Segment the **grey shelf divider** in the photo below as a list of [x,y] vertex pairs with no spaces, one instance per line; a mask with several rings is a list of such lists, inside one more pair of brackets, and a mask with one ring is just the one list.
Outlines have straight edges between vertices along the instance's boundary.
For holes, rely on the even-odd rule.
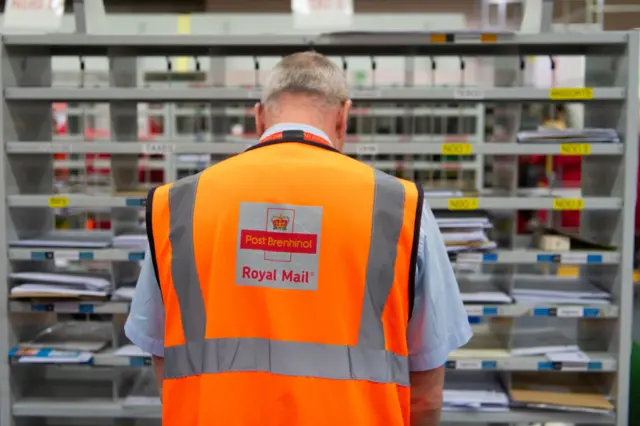
[[[115,146],[109,142],[93,142],[89,144],[81,142],[47,142],[29,141],[25,142],[7,141],[5,145],[7,154],[45,154],[71,152],[79,154],[94,153],[131,154],[156,153],[193,154],[214,154],[231,155],[240,153],[247,147],[248,141],[244,144],[236,142],[217,142],[209,144],[193,143],[192,138],[184,142],[179,142],[174,139],[170,140],[155,139],[149,142],[121,142]],[[423,155],[421,154],[440,155],[446,142],[426,143],[417,141],[401,143],[393,142],[378,142],[376,137],[376,143],[365,142],[354,144],[349,143],[345,145],[344,153],[350,155],[357,155],[364,145],[367,150],[371,145],[377,154]],[[519,155],[561,155],[560,145],[545,143],[539,144],[493,143],[486,143],[473,147],[473,154],[514,156]],[[624,151],[623,145],[615,144],[595,144],[590,151],[591,155],[606,156],[620,156]]]
[[[507,332],[506,349],[514,347],[511,335],[519,330],[521,321],[532,323],[558,321],[573,327],[577,340],[597,343],[585,349],[592,361],[578,374],[589,375],[615,400],[616,415],[513,409],[503,412],[444,412],[443,422],[475,424],[514,424],[555,421],[576,424],[608,424],[623,426],[627,423],[629,358],[631,333],[634,215],[638,153],[637,97],[639,37],[637,33],[612,33],[527,35],[466,33],[443,38],[441,34],[354,33],[316,36],[239,37],[175,36],[14,35],[2,37],[2,134],[4,147],[0,170],[5,183],[0,186],[0,227],[4,242],[0,247],[0,295],[8,300],[10,284],[6,274],[16,271],[51,271],[56,259],[109,263],[114,284],[134,280],[143,254],[140,250],[116,249],[9,248],[9,241],[40,236],[54,229],[53,189],[54,153],[111,153],[106,162],[111,171],[114,195],[75,194],[64,196],[67,207],[110,210],[114,233],[137,226],[145,196],[130,193],[138,190],[138,154],[205,154],[227,156],[241,152],[248,143],[224,137],[222,131],[211,129],[213,143],[195,143],[188,137],[155,140],[151,142],[138,141],[137,102],[176,102],[238,105],[257,100],[261,89],[214,86],[195,88],[144,88],[139,80],[136,57],[174,55],[228,56],[249,55],[276,56],[313,47],[324,54],[349,56],[392,55],[496,56],[515,75],[522,57],[529,55],[586,55],[586,91],[573,89],[562,92],[510,84],[500,87],[359,87],[351,91],[355,102],[390,104],[448,103],[474,105],[487,102],[518,105],[524,102],[579,102],[585,104],[585,127],[613,127],[619,131],[623,144],[590,144],[590,155],[583,158],[582,198],[568,203],[582,210],[582,235],[617,249],[558,252],[519,248],[512,231],[507,246],[489,253],[458,254],[455,264],[478,264],[499,273],[481,284],[512,291],[521,266],[576,264],[590,281],[612,293],[613,304],[569,306],[550,304],[467,305],[469,318],[490,320],[490,331]],[[113,340],[109,348],[95,355],[91,364],[70,366],[20,365],[6,355],[0,364],[0,426],[27,426],[43,424],[70,424],[80,419],[110,419],[115,424],[135,424],[138,419],[159,419],[161,410],[155,405],[128,407],[124,402],[135,378],[148,362],[146,357],[122,358],[113,353],[123,341],[122,325],[129,308],[128,301],[72,302],[9,301],[0,305],[0,349],[6,354],[41,320],[42,324],[68,314],[87,314],[113,322]],[[111,116],[110,141],[93,142],[53,140],[51,102],[108,102]],[[555,197],[537,198],[518,196],[514,189],[514,165],[510,179],[494,183],[493,192],[469,195],[461,199],[427,198],[432,209],[459,209],[467,201],[475,209],[504,212],[566,208]],[[108,56],[111,88],[52,87],[51,57],[58,55]],[[513,373],[577,374],[558,365],[549,370],[547,359],[541,356],[467,359],[452,355],[446,367],[458,374],[479,370],[498,375],[508,389]],[[358,156],[393,155],[444,155],[453,143],[435,138],[424,144],[418,138],[402,143],[376,136],[375,140],[348,144],[345,153]],[[516,165],[518,155],[561,155],[559,144],[516,144],[513,134],[509,143],[480,141],[472,147],[473,155],[502,156]],[[374,166],[385,162],[373,159]]]
[[[254,102],[260,100],[262,90],[239,88],[190,88],[186,89],[134,88],[56,88],[14,87],[5,89],[4,98],[9,101],[90,102]],[[377,88],[355,89],[351,91],[350,96],[354,102],[360,101],[373,102],[396,102],[407,103],[411,102],[478,101],[522,102],[527,101],[549,101],[549,90],[525,87],[485,88],[433,88],[428,86],[423,88]],[[593,90],[593,101],[621,101],[625,99],[626,90],[621,87],[600,87]]]

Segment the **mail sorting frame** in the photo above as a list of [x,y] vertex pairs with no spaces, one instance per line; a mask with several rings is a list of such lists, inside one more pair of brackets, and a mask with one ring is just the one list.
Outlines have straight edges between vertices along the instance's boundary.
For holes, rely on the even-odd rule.
[[[362,142],[352,155],[381,170],[393,172],[401,168],[403,177],[428,180],[431,186],[442,186],[454,183],[459,188],[480,190],[485,186],[483,169],[487,166],[481,154],[453,157],[438,152],[434,154],[411,154],[403,156],[376,153],[375,145],[379,142],[402,142],[409,140],[419,143],[459,142],[470,143],[476,147],[484,141],[485,124],[483,104],[448,104],[432,105],[427,108],[402,108],[380,105],[358,105],[352,110],[349,129],[356,134],[348,137],[349,142]],[[212,104],[188,105],[162,105],[146,105],[139,110],[139,117],[159,119],[163,124],[162,135],[140,135],[146,140],[164,140],[190,142],[233,141],[246,144],[246,138],[222,136],[230,134],[230,124],[253,122],[252,108],[236,107],[221,108]],[[153,170],[162,170],[170,180],[192,173],[222,159],[224,155],[207,154],[185,157],[173,153],[173,148],[156,143],[150,145],[147,154],[160,153],[163,158],[143,159],[139,161],[140,170],[147,177],[153,176]],[[68,135],[56,135],[54,141],[67,142],[83,138],[84,122],[95,123],[108,121],[108,104],[65,107],[69,131]],[[154,86],[188,87],[208,73],[201,70],[199,57],[192,60],[194,69],[185,83],[172,70],[172,58],[166,58],[167,72],[138,68],[139,79],[145,87]],[[54,87],[58,83],[99,86],[109,82],[103,72],[89,72],[81,65],[79,71],[54,72],[52,79]],[[55,161],[56,171],[81,173],[88,167],[109,171],[110,161],[106,159],[67,158]],[[405,84],[410,84],[415,74],[415,61],[409,56],[405,61]],[[86,215],[86,210],[76,208],[65,215],[70,223],[82,222]],[[216,69],[214,77],[219,78],[227,67],[224,58],[217,58],[211,60]],[[437,61],[432,57],[431,85],[436,86]],[[460,60],[461,80],[465,81],[465,60]],[[95,215],[99,223],[106,217],[106,211]],[[252,65],[259,67],[261,58],[253,57]],[[344,69],[349,68],[349,58],[342,57]],[[376,134],[380,126],[392,134]],[[92,183],[106,181],[98,176],[92,176]],[[429,129],[435,134],[429,135],[423,134]],[[192,122],[191,129],[185,122]],[[198,129],[203,125],[207,130]]]
[[[3,121],[2,128],[5,151],[2,173],[5,178],[1,197],[5,241],[0,258],[6,271],[51,268],[50,261],[33,262],[25,250],[8,249],[7,241],[35,236],[52,228],[53,212],[47,207],[52,185],[53,162],[50,154],[72,147],[75,152],[102,152],[120,155],[111,159],[111,170],[116,189],[123,191],[136,187],[137,161],[130,155],[144,151],[137,141],[136,102],[151,101],[251,101],[260,97],[257,89],[215,88],[170,90],[137,88],[135,55],[153,54],[208,55],[248,54],[258,49],[261,55],[278,55],[312,47],[326,54],[369,55],[374,48],[378,54],[500,55],[497,65],[511,70],[522,55],[595,54],[587,58],[586,86],[593,86],[593,104],[586,102],[585,124],[592,126],[615,126],[623,136],[622,152],[617,146],[593,146],[593,156],[584,158],[585,175],[583,223],[585,235],[619,247],[618,254],[602,253],[603,268],[611,268],[615,279],[612,288],[616,301],[614,338],[607,362],[602,362],[602,370],[616,370],[612,381],[617,399],[617,418],[587,414],[513,410],[503,413],[444,413],[444,421],[471,423],[485,422],[503,424],[546,421],[564,421],[576,424],[626,424],[628,353],[630,343],[633,213],[627,206],[634,204],[637,167],[637,88],[638,35],[634,33],[605,33],[582,35],[499,35],[493,43],[465,40],[435,44],[425,43],[425,37],[387,35],[347,37],[219,37],[183,36],[139,37],[54,35],[40,36],[3,36],[2,48]],[[95,367],[77,366],[50,368],[43,366],[16,366],[3,359],[2,395],[13,395],[1,400],[0,425],[27,424],[39,417],[125,419],[159,417],[158,407],[125,408],[121,400],[132,370],[121,364],[117,380],[113,380],[113,369],[96,367],[110,365],[108,353],[96,356]],[[90,144],[53,142],[51,132],[51,101],[110,101],[112,144]],[[112,89],[51,88],[51,54],[110,55]],[[397,101],[411,103],[438,101],[478,102],[479,92],[456,87],[419,90],[404,88],[359,88],[352,92],[353,99],[369,102]],[[140,197],[69,196],[70,207],[108,207],[112,210],[115,232],[126,229],[139,219]],[[83,395],[98,397],[81,400],[45,397],[21,397],[19,384],[40,369],[44,369],[51,384],[63,378],[73,377]],[[481,90],[482,101],[508,102],[549,101],[549,91],[535,88],[494,87]],[[503,211],[551,207],[552,199],[535,200],[506,196],[479,197],[478,208]],[[1,322],[2,348],[7,351],[16,341],[20,311],[31,310],[27,303],[11,302],[0,313],[9,320]],[[538,263],[540,253],[516,249],[513,237],[510,248],[479,260],[510,268],[513,263]],[[554,153],[559,147],[491,143],[477,148],[484,154],[515,156],[530,153]],[[126,260],[139,260],[122,250],[109,249],[95,252],[95,258],[113,261],[114,280],[135,274],[135,266]],[[175,144],[175,150],[201,152],[239,149],[226,144]],[[429,145],[379,143],[378,151],[435,150],[441,147]],[[495,308],[496,313],[509,317],[536,314],[517,305]],[[94,311],[125,315],[126,307],[112,303],[96,306]],[[112,384],[96,394],[94,383],[79,384],[91,377]],[[449,207],[445,199],[428,199],[433,209]],[[4,296],[8,296],[9,284],[5,275],[0,286]],[[502,371],[503,381],[509,384],[510,371]],[[593,325],[609,320],[589,320]],[[511,369],[528,370],[524,364]],[[514,280],[507,280],[510,289]]]
[[[351,114],[349,142],[359,142],[358,149],[351,154],[379,169],[392,172],[399,167],[407,174],[421,173],[437,185],[441,181],[439,175],[450,176],[455,175],[458,186],[468,189],[480,190],[485,187],[483,170],[485,166],[482,154],[456,157],[442,155],[441,150],[431,154],[412,154],[396,159],[375,158],[383,154],[376,154],[376,143],[396,143],[410,140],[416,143],[441,143],[450,142],[471,143],[476,149],[484,141],[485,125],[483,103],[473,105],[437,105],[426,108],[400,108],[392,106],[355,106]],[[149,139],[148,153],[162,154],[163,158],[152,159],[140,158],[139,168],[144,171],[163,170],[166,176],[179,177],[193,172],[224,157],[219,155],[205,154],[186,157],[176,156],[172,147],[163,145],[157,141],[210,142],[248,143],[246,136],[222,137],[221,134],[230,134],[231,125],[253,120],[252,108],[240,107],[219,108],[208,104],[193,106],[174,106],[165,104],[154,108],[148,107],[139,115],[159,120],[164,124],[162,134],[144,137]],[[108,115],[108,107],[67,107],[68,122],[98,121],[95,117]],[[56,170],[84,170],[88,165],[105,170],[110,168],[110,159],[87,160],[75,159],[58,159],[55,164]],[[398,129],[398,123],[413,130],[419,127],[437,128],[439,132],[433,135],[416,134],[408,135]],[[55,136],[54,142],[69,142],[83,138],[82,126],[72,134]],[[376,126],[390,129],[391,134],[376,133]],[[205,131],[195,129],[200,125],[207,126]],[[215,134],[216,128],[225,133]]]

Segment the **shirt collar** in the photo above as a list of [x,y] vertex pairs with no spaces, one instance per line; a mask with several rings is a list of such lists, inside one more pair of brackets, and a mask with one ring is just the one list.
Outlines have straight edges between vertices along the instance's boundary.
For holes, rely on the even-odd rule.
[[313,126],[297,123],[279,123],[272,126],[266,130],[260,138],[261,140],[276,133],[291,130],[301,130],[305,132],[313,134],[324,139],[332,146],[333,145],[326,133],[319,129]]

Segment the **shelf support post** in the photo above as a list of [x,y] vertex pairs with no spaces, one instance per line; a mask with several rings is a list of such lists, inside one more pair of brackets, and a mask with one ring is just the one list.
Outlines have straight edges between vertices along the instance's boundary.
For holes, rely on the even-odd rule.
[[106,17],[105,8],[103,0],[73,0],[73,10],[76,28],[76,33],[83,34],[102,34],[106,32]]
[[[585,87],[626,87],[626,98],[623,102],[609,104],[585,103],[584,127],[615,128],[624,144],[624,155],[619,157],[585,156],[582,163],[582,197],[618,197],[623,201],[618,211],[583,211],[581,215],[581,235],[588,239],[604,245],[617,247],[621,257],[620,264],[605,270],[588,267],[584,268],[588,273],[586,279],[611,290],[612,302],[619,306],[617,325],[604,343],[608,343],[610,354],[617,359],[617,380],[613,381],[611,391],[616,400],[617,420],[615,425],[622,426],[627,424],[629,404],[629,386],[633,301],[633,281],[635,209],[638,169],[638,70],[640,41],[636,31],[627,32],[628,42],[626,50],[619,54],[587,56],[585,64]],[[588,324],[584,324],[582,334],[588,335]]]
[[[0,365],[0,425],[15,426],[12,403],[18,398],[30,373],[12,369],[7,354],[18,341],[28,325],[16,318],[10,319],[7,300],[10,293],[8,274],[15,271],[41,271],[53,268],[55,261],[8,261],[8,243],[17,239],[42,237],[54,230],[54,209],[48,208],[29,209],[25,208],[9,208],[6,201],[8,196],[19,194],[45,195],[54,192],[54,173],[52,155],[48,153],[7,155],[3,147],[3,158],[0,162],[0,175],[4,179],[0,189],[0,236],[3,242],[0,246],[0,268],[2,275],[0,282],[0,296],[4,301],[0,307],[0,351],[3,355]],[[52,138],[52,111],[50,102],[40,101],[31,103],[13,102],[3,99],[0,117],[0,127],[2,134],[2,145],[8,141],[29,142],[36,144],[50,142]],[[1,91],[8,87],[36,87],[46,89],[51,87],[52,80],[51,57],[45,49],[36,49],[27,53],[12,51],[11,47],[2,44],[0,48],[1,65],[0,72]]]

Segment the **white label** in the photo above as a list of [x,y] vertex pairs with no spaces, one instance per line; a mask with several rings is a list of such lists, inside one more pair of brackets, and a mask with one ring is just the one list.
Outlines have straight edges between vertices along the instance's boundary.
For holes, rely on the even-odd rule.
[[79,303],[77,302],[58,302],[56,303],[55,304],[55,310],[56,312],[65,313],[77,313],[79,310]]
[[562,363],[561,370],[562,371],[585,371],[588,369],[588,365],[584,363]]
[[376,155],[378,152],[378,145],[374,143],[357,143],[356,146],[356,151],[358,155]]
[[378,98],[382,95],[380,90],[372,89],[369,90],[358,90],[354,91],[351,95],[354,99],[369,99]]
[[54,258],[57,260],[79,260],[79,252],[77,251],[73,251],[65,250],[63,251],[56,251],[54,254]]
[[482,316],[484,312],[483,306],[465,306],[466,311],[468,316],[476,317],[478,316]]
[[485,93],[483,89],[473,88],[459,88],[454,90],[454,99],[471,100],[483,100],[485,96]]
[[281,289],[306,290],[317,290],[317,285],[323,209],[319,206],[306,206],[264,203],[242,202],[240,207],[236,261],[236,284],[240,286],[256,286]]
[[52,350],[46,355],[50,358],[54,358],[58,357],[63,358],[72,357],[77,354],[79,353],[77,352],[71,352],[60,350]]
[[160,154],[171,153],[175,152],[176,148],[176,144],[154,143],[143,143],[143,154]]
[[55,31],[59,29],[64,11],[64,0],[7,0],[5,4],[3,27],[4,31],[13,29],[20,30],[34,30]]
[[295,28],[307,30],[311,28],[316,29],[347,29],[351,27],[354,11],[353,0],[291,0],[291,9],[294,19],[294,24]]
[[565,254],[561,254],[561,263],[568,264],[583,264],[587,263],[587,254],[585,253],[563,253]]
[[567,351],[565,352],[556,352],[548,353],[546,356],[550,361],[563,363],[567,365],[586,365],[590,362],[590,358],[582,351]]
[[55,153],[71,153],[73,144],[69,143],[53,143],[51,144],[44,144],[40,145],[40,150],[44,152]]
[[457,258],[457,263],[473,263],[475,264],[484,262],[483,261],[483,255],[480,253],[466,253],[462,254],[459,254]]
[[255,99],[260,100],[262,96],[262,94],[260,90],[250,90],[248,93],[248,98],[251,99]]
[[479,360],[457,360],[456,363],[456,369],[463,370],[478,370],[482,369],[482,362]]
[[583,308],[579,306],[563,306],[557,308],[557,317],[571,317],[575,318],[582,317],[583,315]]

